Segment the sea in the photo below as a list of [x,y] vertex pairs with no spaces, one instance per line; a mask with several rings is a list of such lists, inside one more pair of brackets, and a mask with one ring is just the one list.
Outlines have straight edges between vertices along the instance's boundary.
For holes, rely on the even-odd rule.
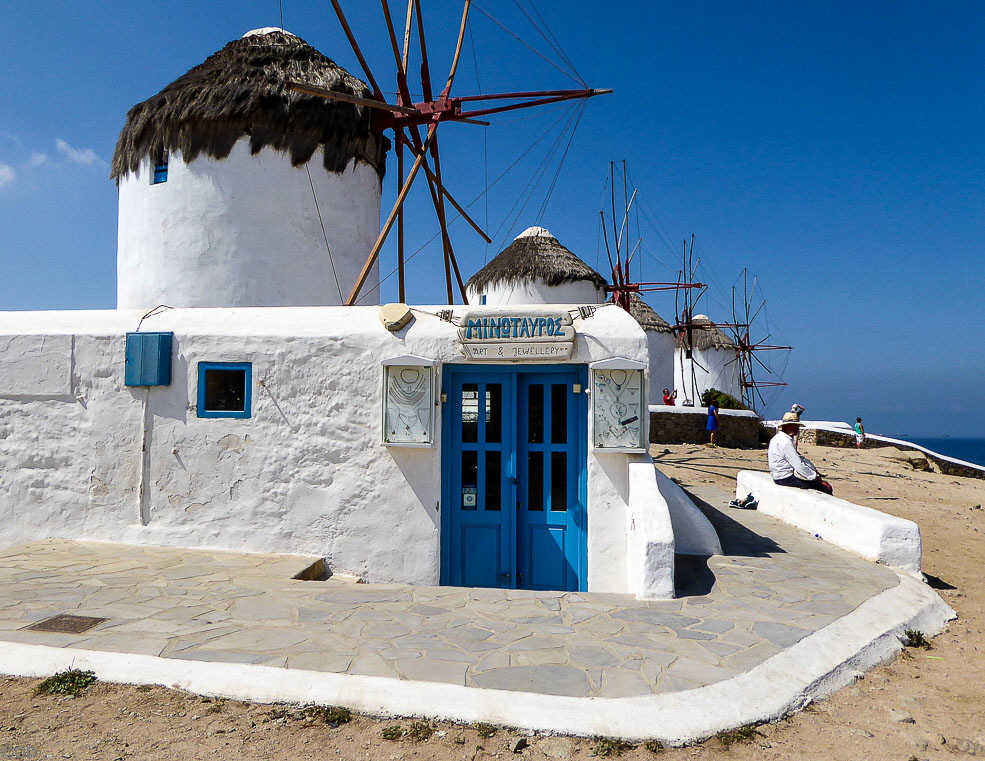
[[919,445],[939,454],[979,465],[985,466],[985,438],[963,438],[946,436],[934,437],[915,437],[904,435],[892,436]]

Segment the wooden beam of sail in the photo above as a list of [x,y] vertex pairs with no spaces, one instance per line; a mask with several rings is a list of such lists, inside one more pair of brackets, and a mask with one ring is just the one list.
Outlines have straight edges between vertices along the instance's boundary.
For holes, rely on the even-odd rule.
[[331,0],[331,2],[345,34],[353,51],[357,58],[373,90],[374,97],[379,101],[385,101],[382,91],[373,75],[348,23],[338,0]]
[[464,36],[467,26],[468,17],[471,0],[465,0],[463,11],[456,47],[446,85],[442,93],[442,98],[447,98],[450,93],[451,87],[457,71],[463,44]]
[[[426,161],[422,167],[428,176],[436,185],[438,189],[453,206],[462,217],[489,245],[493,241],[479,225],[456,200],[438,179],[427,163]],[[408,149],[416,156],[420,153],[411,143],[407,143]]]
[[[398,102],[405,105],[411,102],[406,79],[406,55],[409,44],[409,25],[413,0],[409,0],[408,9],[408,27],[404,42],[404,57],[401,57],[389,7],[387,0],[381,0],[382,6],[393,53],[396,62],[398,90],[397,95]],[[398,298],[401,304],[406,302],[405,265],[404,239],[405,241],[404,209],[402,205],[398,211],[397,224],[397,256]],[[398,184],[402,186],[404,179],[404,151],[405,137],[402,129],[394,129],[394,144],[398,167]]]
[[416,0],[408,0],[403,42],[402,69],[405,74],[408,69],[411,29],[412,27],[413,14]]
[[[440,226],[446,283],[446,296],[448,304],[454,304],[454,299],[452,280],[452,269],[450,249],[450,242],[443,212],[443,197],[436,192],[429,179],[429,184],[432,194],[432,200]],[[425,102],[429,103],[433,101],[433,96],[429,61],[423,16],[419,2],[416,2],[416,20],[421,60],[420,72],[423,98]],[[436,156],[436,135],[435,141],[431,143],[430,150],[433,160]],[[437,127],[438,119],[432,119],[432,129]],[[428,151],[422,147],[422,154]],[[437,175],[440,176],[440,168]]]
[[[434,184],[438,191],[434,196],[435,208],[442,230],[443,241],[446,254],[446,266],[450,265],[453,271],[458,289],[464,304],[468,302],[464,284],[447,228],[447,220],[444,205],[443,185],[437,135],[429,148],[434,162]],[[468,16],[470,0],[465,1],[455,52],[445,87],[440,96],[442,100],[447,98],[454,80],[460,58]],[[429,100],[431,87],[429,64],[427,58],[423,27],[423,22],[418,5],[418,20],[420,25],[422,57],[424,64],[422,68],[422,78],[426,94]],[[449,303],[454,303],[449,282],[448,287]]]
[[[424,156],[423,152],[416,159],[401,189],[397,199],[376,241],[373,246],[346,302],[347,307],[354,305],[363,286],[395,221],[398,212],[404,202],[416,175],[420,168]],[[428,138],[425,142],[425,148],[429,146],[437,128],[437,124],[433,124],[429,130]]]
[[288,89],[301,93],[338,101],[345,102],[386,111],[414,115],[419,113],[417,109],[401,106],[331,90],[304,83],[291,81],[285,84]]

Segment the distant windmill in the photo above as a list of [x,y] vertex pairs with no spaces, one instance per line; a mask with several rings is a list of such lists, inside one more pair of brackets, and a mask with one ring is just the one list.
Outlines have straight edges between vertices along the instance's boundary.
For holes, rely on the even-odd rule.
[[763,299],[753,311],[753,302],[759,278],[754,278],[751,288],[748,281],[749,274],[747,269],[743,269],[741,276],[743,283],[741,304],[737,315],[736,310],[736,287],[732,286],[732,313],[733,321],[730,325],[736,347],[735,363],[744,404],[751,409],[758,409],[760,404],[767,404],[760,389],[787,386],[782,380],[757,380],[756,375],[764,372],[769,376],[775,376],[774,371],[756,355],[764,351],[792,351],[792,346],[773,345],[768,343],[772,335],[768,333],[758,341],[751,338],[752,327],[767,302]]
[[[761,351],[790,351],[793,347],[769,344],[771,333],[756,341],[751,337],[757,318],[765,306],[765,299],[753,308],[758,279],[754,278],[751,287],[748,280],[748,272],[745,268],[740,276],[743,280],[741,299],[732,287],[732,322],[715,322],[695,313],[696,304],[703,292],[693,299],[687,291],[682,293],[683,305],[678,312],[678,323],[674,327],[678,335],[682,374],[690,373],[690,387],[698,387],[697,370],[701,370],[706,377],[712,377],[729,368],[728,385],[735,389],[746,407],[755,411],[766,404],[761,389],[788,385],[781,380],[760,380],[764,373],[769,377],[777,377],[777,373],[756,355]],[[722,356],[733,354],[720,368],[704,366],[694,354],[697,348],[716,349]],[[693,259],[694,238],[693,234],[689,245],[684,245],[684,271],[693,279],[696,266]],[[731,334],[730,341],[724,330]]]
[[[371,128],[376,132],[392,129],[397,160],[400,190],[393,206],[346,301],[349,306],[355,303],[395,222],[398,229],[398,288],[400,301],[405,301],[403,206],[415,178],[422,167],[427,178],[433,204],[441,232],[448,303],[454,303],[455,285],[463,302],[467,303],[465,288],[447,229],[446,200],[487,243],[493,242],[447,190],[443,182],[437,133],[439,124],[450,121],[486,125],[479,117],[524,108],[590,97],[613,91],[596,89],[536,91],[460,96],[450,95],[459,63],[472,0],[466,0],[449,73],[443,89],[435,95],[428,56],[421,0],[408,0],[401,44],[398,40],[388,0],[380,0],[396,68],[397,93],[395,103],[388,102],[362,53],[338,0],[331,0],[334,10],[372,90],[374,98],[361,98],[296,82],[289,83],[292,89],[307,94],[352,103],[373,109]],[[420,60],[420,83],[424,99],[414,103],[408,86],[412,35],[416,35]],[[513,101],[501,106],[464,110],[465,104],[490,100]],[[404,149],[414,156],[414,161],[405,177]]]
[[[739,397],[741,393],[739,385],[734,382],[729,382],[727,366],[734,361],[734,344],[722,330],[731,326],[726,323],[716,323],[704,314],[697,313],[697,305],[708,290],[706,286],[699,291],[681,290],[675,294],[675,310],[677,321],[673,328],[677,337],[678,349],[675,358],[675,387],[682,396],[681,404],[685,406],[700,406],[702,392],[713,387]],[[679,279],[693,280],[696,272],[694,253],[695,236],[691,235],[690,242],[683,242],[683,266],[679,273]]]

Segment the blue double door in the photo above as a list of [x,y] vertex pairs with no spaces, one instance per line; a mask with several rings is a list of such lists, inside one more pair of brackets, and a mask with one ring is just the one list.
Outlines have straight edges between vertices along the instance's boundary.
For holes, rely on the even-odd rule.
[[587,543],[586,521],[587,401],[583,392],[588,375],[584,366],[491,367],[444,366],[442,538],[442,581],[444,585],[578,591],[586,589]]

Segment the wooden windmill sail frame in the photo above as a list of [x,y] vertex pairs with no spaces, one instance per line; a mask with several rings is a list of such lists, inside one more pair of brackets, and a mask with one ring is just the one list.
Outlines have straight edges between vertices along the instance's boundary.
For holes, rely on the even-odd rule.
[[[770,334],[755,342],[751,337],[751,327],[765,304],[765,299],[754,312],[751,306],[751,298],[757,282],[749,289],[747,270],[743,270],[743,315],[737,314],[736,291],[732,288],[732,322],[714,322],[707,320],[695,321],[695,307],[707,290],[707,285],[697,281],[694,254],[695,235],[683,243],[682,268],[678,273],[677,282],[632,281],[630,267],[643,239],[630,246],[628,238],[629,216],[638,196],[638,189],[629,192],[626,168],[623,159],[623,207],[621,221],[617,224],[616,178],[615,167],[618,162],[610,162],[610,190],[611,230],[604,210],[599,210],[606,254],[612,274],[612,283],[606,286],[613,302],[631,312],[631,294],[649,291],[675,290],[675,324],[671,325],[682,359],[691,362],[691,388],[698,385],[694,367],[709,372],[694,355],[695,341],[700,331],[729,330],[736,355],[725,365],[735,365],[742,401],[750,409],[757,409],[757,399],[765,405],[760,389],[785,386],[786,382],[757,380],[756,375],[763,371],[773,376],[773,371],[755,355],[761,351],[791,350],[791,346],[769,345]],[[613,244],[608,243],[611,234]]]
[[[400,301],[406,301],[403,205],[419,170],[424,170],[441,233],[448,303],[453,303],[456,287],[463,303],[467,303],[464,284],[449,234],[445,201],[449,203],[487,243],[493,242],[447,189],[443,181],[437,132],[440,124],[448,121],[488,125],[481,117],[514,110],[584,98],[612,92],[606,89],[590,89],[513,92],[452,97],[451,92],[460,60],[471,0],[465,0],[450,70],[444,87],[436,97],[433,90],[421,0],[408,0],[401,43],[398,39],[388,0],[380,0],[396,68],[397,91],[395,104],[387,101],[362,52],[338,0],[331,0],[336,15],[373,93],[373,98],[361,98],[295,82],[289,83],[290,88],[305,94],[353,103],[373,109],[370,129],[379,132],[389,128],[393,131],[400,191],[346,301],[346,305],[354,305],[395,223],[398,235],[398,290]],[[415,32],[421,61],[420,70],[423,101],[414,103],[411,97],[408,82],[411,39]],[[469,110],[467,105],[476,101],[515,101],[507,104]],[[415,157],[410,169],[404,176],[405,150]]]
[[638,189],[634,188],[631,195],[629,193],[625,159],[622,162],[623,194],[623,211],[621,221],[617,228],[615,162],[610,160],[610,189],[611,223],[613,245],[609,245],[609,229],[607,225],[604,210],[599,211],[607,259],[611,273],[612,282],[606,286],[606,292],[612,294],[612,302],[620,306],[627,311],[631,311],[631,295],[635,293],[674,290],[679,292],[705,288],[704,284],[696,282],[685,282],[679,277],[677,282],[639,281],[632,281],[630,266],[642,243],[642,237],[630,249],[628,237],[629,233],[629,217],[638,196]]

